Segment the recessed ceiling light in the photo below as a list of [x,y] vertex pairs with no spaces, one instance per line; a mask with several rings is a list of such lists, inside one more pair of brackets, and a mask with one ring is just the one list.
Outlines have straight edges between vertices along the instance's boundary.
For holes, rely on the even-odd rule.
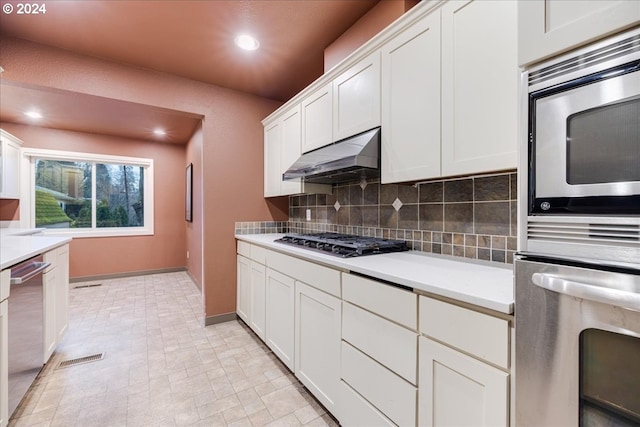
[[23,114],[27,116],[28,117],[34,119],[40,119],[43,117],[41,113],[31,110],[33,111],[28,111]]
[[165,136],[167,132],[162,129],[156,129],[152,132],[156,135],[159,136]]
[[238,35],[235,39],[235,44],[242,49],[251,51],[259,49],[260,44],[256,38],[246,34],[242,35]]

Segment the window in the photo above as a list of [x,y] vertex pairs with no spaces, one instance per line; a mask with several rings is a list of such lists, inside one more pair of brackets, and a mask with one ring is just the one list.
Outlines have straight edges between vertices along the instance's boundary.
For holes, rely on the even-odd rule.
[[75,237],[88,237],[153,234],[153,161],[149,159],[132,158],[30,149],[24,149],[24,154],[29,160],[29,176],[28,212],[25,212],[30,220],[29,227],[44,228],[48,234],[71,234]]

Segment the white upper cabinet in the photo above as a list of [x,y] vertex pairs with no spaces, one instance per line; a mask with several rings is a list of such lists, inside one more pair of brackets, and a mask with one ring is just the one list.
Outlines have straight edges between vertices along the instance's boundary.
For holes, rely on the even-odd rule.
[[523,66],[531,64],[597,39],[640,23],[640,0],[626,0],[620,1],[604,0],[529,0],[518,2],[518,63]]
[[0,129],[0,199],[20,199],[20,147],[22,142],[12,135]]
[[441,138],[440,113],[440,56],[441,52],[440,27],[440,10],[436,11],[402,32],[382,47],[382,113],[381,176],[382,183],[407,181],[425,179],[440,176],[440,142]]
[[301,104],[302,112],[302,152],[305,153],[332,143],[333,121],[332,111],[333,101],[332,83],[330,82],[306,98],[302,100]]
[[333,140],[336,141],[370,129],[380,125],[380,51],[375,51],[336,77],[333,81]]
[[515,169],[517,165],[518,92],[519,70],[517,63],[517,6],[527,2],[481,0],[472,1],[460,1],[454,0],[444,4],[442,8],[442,176],[449,176],[489,172],[507,169]]
[[301,183],[300,180],[283,181],[282,174],[301,156],[301,108],[299,103],[284,112],[264,127],[264,196],[269,197],[296,194],[307,192],[320,193],[331,193],[331,187],[326,185]]

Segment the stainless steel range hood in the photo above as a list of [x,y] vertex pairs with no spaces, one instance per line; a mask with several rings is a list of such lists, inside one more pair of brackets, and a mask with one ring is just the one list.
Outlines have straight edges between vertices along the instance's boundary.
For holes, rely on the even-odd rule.
[[356,181],[363,179],[371,179],[380,177],[380,127],[365,132],[304,154],[283,174],[283,180],[291,180],[300,178],[306,182],[314,183],[327,184]]

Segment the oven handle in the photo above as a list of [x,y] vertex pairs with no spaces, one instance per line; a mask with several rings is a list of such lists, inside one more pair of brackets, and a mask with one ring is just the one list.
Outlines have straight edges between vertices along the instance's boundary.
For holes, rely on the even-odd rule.
[[10,281],[10,285],[19,285],[24,283],[43,271],[52,264],[49,262],[33,262],[27,266],[23,269],[20,269],[19,273],[24,275],[20,277],[11,277]]
[[534,273],[532,276],[532,282],[537,286],[547,290],[563,294],[588,300],[612,305],[636,311],[640,311],[640,294],[616,289],[608,288],[572,281],[541,273]]

